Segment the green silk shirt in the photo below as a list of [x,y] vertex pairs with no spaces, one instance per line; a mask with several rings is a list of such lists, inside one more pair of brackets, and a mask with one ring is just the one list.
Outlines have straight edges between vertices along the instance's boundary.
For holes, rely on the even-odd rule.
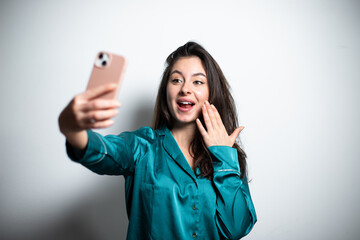
[[86,151],[80,159],[76,158],[72,147],[67,143],[67,151],[70,158],[80,163],[98,174],[121,175],[125,177],[126,204],[129,221],[127,239],[227,239],[238,239],[248,234],[257,220],[255,211],[246,179],[240,179],[240,171],[236,149],[225,146],[212,146],[208,149],[215,158],[213,163],[214,171],[213,179],[209,180],[201,176],[198,168],[194,173],[180,149],[169,129],[165,128],[154,130],[149,127],[144,127],[132,132],[124,132],[117,136],[113,135],[103,136],[90,130],[87,131],[89,139]]

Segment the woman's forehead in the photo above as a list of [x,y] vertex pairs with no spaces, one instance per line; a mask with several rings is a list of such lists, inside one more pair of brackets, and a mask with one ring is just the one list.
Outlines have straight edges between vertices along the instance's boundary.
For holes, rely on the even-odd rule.
[[191,56],[187,57],[182,57],[177,60],[174,64],[171,70],[170,74],[172,74],[174,72],[189,73],[193,74],[196,73],[201,73],[205,75],[206,77],[206,72],[204,67],[200,58],[196,56]]

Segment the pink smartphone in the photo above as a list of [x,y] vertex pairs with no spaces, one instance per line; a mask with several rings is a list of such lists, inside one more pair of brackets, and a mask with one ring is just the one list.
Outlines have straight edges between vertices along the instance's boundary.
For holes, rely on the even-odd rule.
[[115,91],[100,96],[100,98],[109,99],[116,99],[122,81],[126,66],[127,66],[127,61],[125,57],[107,52],[103,51],[97,54],[92,71],[90,78],[88,83],[87,90],[98,86],[110,83],[116,83],[118,87]]

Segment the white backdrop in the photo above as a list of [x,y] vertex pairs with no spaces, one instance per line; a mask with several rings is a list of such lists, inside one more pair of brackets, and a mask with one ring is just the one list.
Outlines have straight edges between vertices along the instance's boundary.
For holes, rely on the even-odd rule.
[[190,40],[198,41],[211,53],[221,66],[232,87],[241,124],[245,126],[241,138],[248,157],[251,192],[258,216],[258,222],[246,239],[344,239],[360,239],[360,190],[359,185],[360,151],[358,146],[360,138],[360,99],[359,95],[360,85],[360,5],[359,1],[340,0],[286,1],[225,1],[73,1],[0,1],[0,105],[1,109],[0,166],[0,239],[125,239],[127,222],[124,199],[124,177],[99,176],[68,159],[65,153],[64,138],[58,131],[57,118],[62,109],[74,95],[85,89],[95,55],[100,49],[126,55],[130,63],[118,98],[123,104],[114,126],[100,132],[113,134],[150,124],[157,90],[166,57],[179,46]]

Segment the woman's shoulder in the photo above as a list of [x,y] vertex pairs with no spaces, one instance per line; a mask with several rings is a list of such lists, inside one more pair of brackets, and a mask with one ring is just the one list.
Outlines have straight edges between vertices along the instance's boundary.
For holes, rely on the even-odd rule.
[[127,137],[140,138],[149,141],[153,141],[157,139],[166,133],[167,129],[166,127],[161,128],[157,129],[153,129],[153,128],[148,126],[144,126],[134,131],[127,131],[123,132],[118,136],[122,137],[129,138]]

